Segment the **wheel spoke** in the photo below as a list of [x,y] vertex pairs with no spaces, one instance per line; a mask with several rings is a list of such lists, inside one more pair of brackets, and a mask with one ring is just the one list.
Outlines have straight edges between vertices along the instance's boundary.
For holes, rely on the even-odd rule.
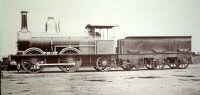
[[107,66],[102,66],[102,70],[104,70],[106,67]]
[[[45,58],[40,57],[36,57],[30,56],[31,57],[22,59],[22,64],[21,62],[22,67],[26,72],[33,73],[42,71],[44,68],[44,66],[39,66],[36,64],[45,64]],[[23,55],[32,55],[39,54],[43,54],[43,51],[41,49],[37,48],[30,48],[26,50],[23,52]]]
[[97,61],[102,62],[105,60],[101,58]]
[[32,65],[30,64],[29,64],[25,67],[28,68]]
[[31,65],[30,70],[34,72],[33,69],[34,71],[34,65]]
[[102,57],[97,58],[96,65],[96,69],[102,71],[108,71],[110,69],[110,65],[109,58],[107,57],[102,56]]
[[99,63],[99,66],[103,66],[102,62],[100,65]]
[[[82,58],[78,56],[64,56],[60,57],[59,61],[60,59],[60,63],[71,63],[75,62],[75,65],[74,66],[70,66],[70,67],[66,65],[64,66],[59,66],[60,69],[65,72],[73,72],[77,71],[80,67],[82,62]],[[79,53],[73,50],[69,50],[71,49],[67,50],[59,54],[76,54]]]

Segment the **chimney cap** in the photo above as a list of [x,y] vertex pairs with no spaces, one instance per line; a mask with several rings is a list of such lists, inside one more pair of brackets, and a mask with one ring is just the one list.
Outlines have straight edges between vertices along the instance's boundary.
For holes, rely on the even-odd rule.
[[28,13],[28,11],[21,11],[21,13]]

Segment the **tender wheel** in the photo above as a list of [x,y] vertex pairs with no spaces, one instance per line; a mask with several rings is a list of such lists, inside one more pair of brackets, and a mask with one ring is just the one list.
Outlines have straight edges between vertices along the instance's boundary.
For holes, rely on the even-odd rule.
[[159,70],[160,70],[164,69],[165,65],[164,60],[157,60],[159,61],[155,61],[154,64],[154,69]]
[[122,61],[121,66],[124,70],[138,70],[138,66],[139,68],[138,64],[133,64],[129,62],[131,61],[127,60],[122,60],[121,63]]
[[178,68],[180,69],[184,69],[188,67],[191,62],[191,58],[187,58],[189,59],[182,59],[179,64]]
[[139,67],[139,65],[137,64],[132,64],[131,67],[132,67],[131,70],[133,70],[137,71]]
[[153,64],[153,59],[144,59],[144,66],[148,69],[154,69],[155,67],[154,62]]
[[[62,71],[71,73],[77,71],[81,66],[82,62],[82,58],[78,56],[63,56],[58,59],[58,63],[67,63],[70,65],[65,65],[59,66],[59,67]],[[79,49],[74,48],[67,48],[63,49],[60,53],[61,54],[77,54],[81,52],[78,50]]]
[[111,68],[111,58],[109,57],[103,56],[98,58],[97,57],[96,66],[97,70],[104,71],[109,71]]
[[168,65],[171,69],[176,69],[177,68],[179,63],[179,59],[176,58],[172,61],[174,62],[170,62],[169,58],[167,61]]
[[[27,72],[32,73],[36,73],[41,72],[44,68],[45,67],[40,65],[43,64],[47,63],[45,62],[45,58],[39,57],[26,57],[28,58],[24,58],[21,60],[21,64],[24,71],[25,70]],[[29,48],[31,49],[27,49],[23,54],[24,55],[32,55],[43,54],[43,51],[41,49],[37,48]]]

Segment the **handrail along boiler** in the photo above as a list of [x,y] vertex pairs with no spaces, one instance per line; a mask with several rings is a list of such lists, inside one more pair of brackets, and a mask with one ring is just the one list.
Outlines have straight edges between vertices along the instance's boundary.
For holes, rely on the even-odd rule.
[[[132,36],[117,40],[117,47],[115,47],[114,27],[119,27],[116,25],[94,25],[88,24],[85,28],[88,32],[87,36],[77,37],[69,37],[68,35],[60,33],[59,23],[57,26],[55,19],[53,17],[49,17],[46,24],[46,31],[42,33],[37,33],[29,31],[27,25],[27,11],[21,11],[22,18],[22,22],[21,31],[18,32],[18,42],[17,40],[18,49],[17,54],[9,56],[9,60],[17,63],[19,68],[21,66],[24,71],[31,73],[35,73],[43,71],[45,67],[50,66],[55,66],[59,67],[62,71],[67,72],[75,72],[81,67],[87,66],[91,66],[98,71],[108,71],[112,68],[121,67],[125,70],[130,70],[137,69],[141,67],[145,67],[148,69],[163,69],[167,64],[171,69],[178,68],[183,69],[188,67],[189,64],[191,64],[191,57],[193,53],[191,51],[191,36]],[[108,35],[112,32],[109,30],[113,30],[113,36]]]

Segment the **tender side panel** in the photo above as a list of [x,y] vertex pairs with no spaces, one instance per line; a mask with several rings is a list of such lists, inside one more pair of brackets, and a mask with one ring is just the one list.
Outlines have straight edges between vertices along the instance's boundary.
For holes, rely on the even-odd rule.
[[171,38],[163,37],[155,37],[153,38],[149,37],[145,37],[139,38],[141,37],[134,37],[136,38],[132,38],[126,39],[118,40],[118,49],[119,47],[118,53],[123,54],[137,53],[142,52],[152,53],[153,52],[172,52],[187,51],[191,51],[191,38],[189,37],[175,37]]

